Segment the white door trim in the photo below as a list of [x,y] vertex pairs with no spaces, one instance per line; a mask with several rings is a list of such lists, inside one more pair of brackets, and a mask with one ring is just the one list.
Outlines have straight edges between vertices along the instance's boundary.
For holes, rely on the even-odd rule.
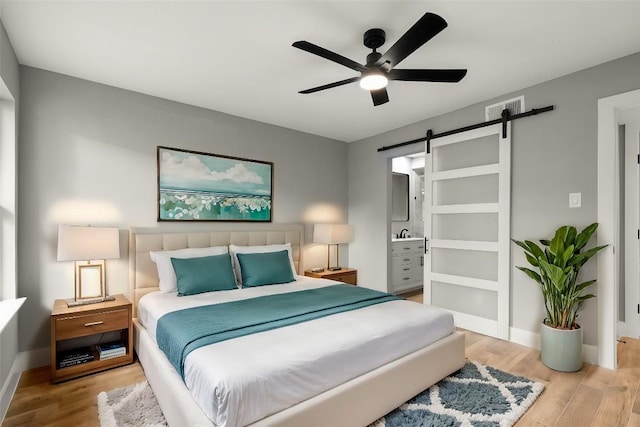
[[597,298],[598,314],[598,365],[615,370],[616,362],[616,329],[618,316],[617,303],[617,283],[615,275],[615,261],[613,248],[615,244],[617,213],[615,202],[617,171],[616,167],[617,115],[619,110],[640,105],[640,89],[630,92],[599,99],[598,104],[598,136],[597,159],[598,182],[597,186],[598,202],[597,215],[599,226],[597,236],[598,244],[608,243],[613,245],[602,251],[597,256],[597,278],[598,294]]

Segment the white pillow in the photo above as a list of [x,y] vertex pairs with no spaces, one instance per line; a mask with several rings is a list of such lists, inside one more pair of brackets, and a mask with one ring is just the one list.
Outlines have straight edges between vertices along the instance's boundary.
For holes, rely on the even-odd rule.
[[150,251],[150,257],[156,264],[159,280],[159,285],[161,292],[177,292],[177,280],[171,259],[172,258],[186,259],[225,254],[228,253],[228,246],[215,246],[217,247],[195,248],[190,248],[168,251]]
[[243,246],[229,245],[229,251],[231,255],[232,262],[238,285],[242,286],[242,276],[239,262],[236,253],[262,253],[277,252],[287,250],[288,253],[292,271],[295,277],[298,274],[293,261],[291,243],[287,243],[285,244],[277,244],[258,246]]

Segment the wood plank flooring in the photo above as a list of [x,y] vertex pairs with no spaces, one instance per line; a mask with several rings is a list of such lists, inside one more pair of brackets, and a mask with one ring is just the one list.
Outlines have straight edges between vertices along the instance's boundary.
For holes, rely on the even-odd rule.
[[[545,390],[532,407],[515,426],[520,427],[529,426],[550,427],[555,426],[640,427],[640,340],[624,339],[626,343],[618,343],[618,369],[614,371],[586,363],[577,373],[564,373],[553,371],[542,364],[539,351],[520,345],[469,332],[464,330],[466,341],[466,357],[472,360],[541,382],[545,385]],[[49,367],[38,368],[23,373],[16,393],[3,423],[3,427],[22,426],[99,426],[96,399],[98,393],[142,381],[145,375],[139,363],[57,384],[49,383]],[[408,298],[421,302],[421,294]]]

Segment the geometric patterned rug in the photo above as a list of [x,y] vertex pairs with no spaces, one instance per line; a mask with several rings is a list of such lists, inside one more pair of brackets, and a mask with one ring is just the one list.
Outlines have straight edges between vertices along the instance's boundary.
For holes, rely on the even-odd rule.
[[[473,362],[467,362],[465,366],[460,370],[424,391],[382,418],[373,423],[368,427],[428,427],[439,426],[482,427],[505,427],[512,426],[534,402],[543,390],[542,384]],[[148,383],[144,382],[101,393],[97,396],[100,427],[158,427],[167,425],[163,415]]]
[[370,425],[370,427],[412,427],[445,426],[503,427],[512,426],[531,406],[543,390],[543,385],[523,377],[515,376],[497,369],[474,362],[467,362],[463,368],[435,385],[424,391],[382,418]]

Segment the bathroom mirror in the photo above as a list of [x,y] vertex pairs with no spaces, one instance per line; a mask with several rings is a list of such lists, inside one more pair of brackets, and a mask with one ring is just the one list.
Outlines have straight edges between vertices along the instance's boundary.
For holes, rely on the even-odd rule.
[[407,174],[392,172],[392,221],[409,221],[409,175]]

